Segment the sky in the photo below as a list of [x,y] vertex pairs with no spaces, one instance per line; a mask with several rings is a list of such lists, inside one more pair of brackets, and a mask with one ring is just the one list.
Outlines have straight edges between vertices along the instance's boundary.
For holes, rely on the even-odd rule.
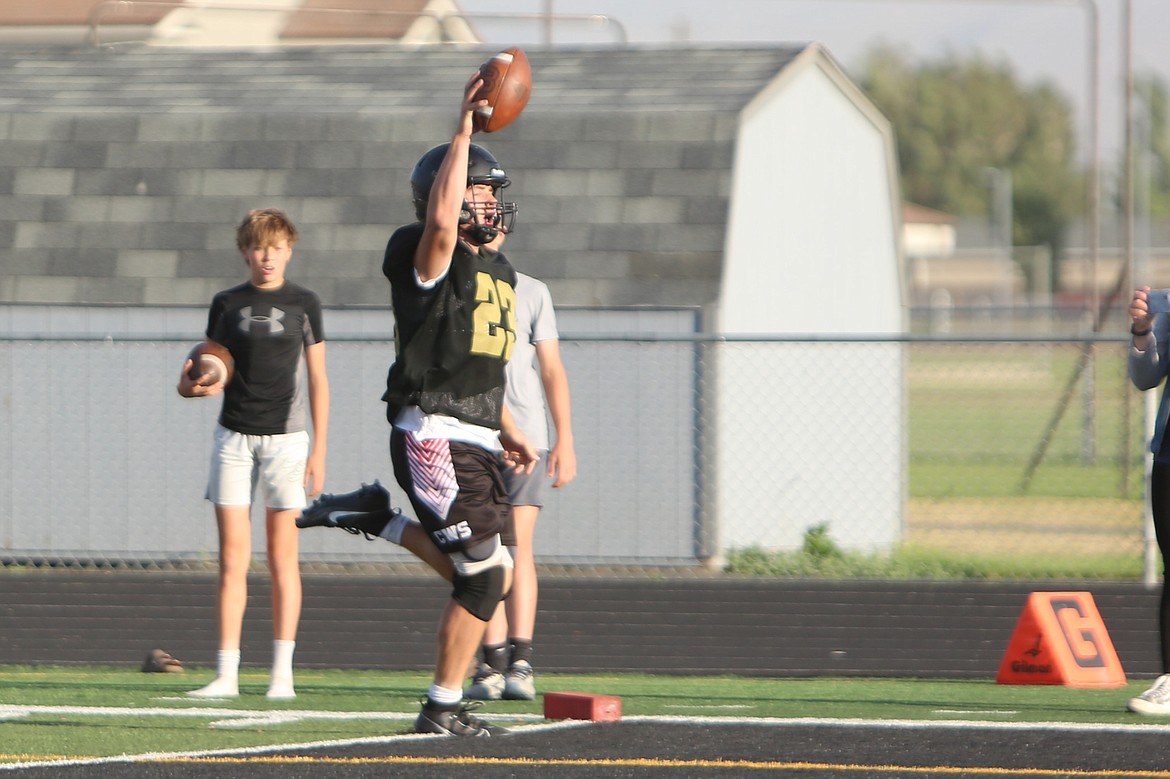
[[[993,62],[1009,64],[1024,84],[1052,83],[1075,104],[1083,158],[1087,156],[1094,111],[1089,99],[1092,89],[1092,8],[1096,8],[1100,82],[1098,101],[1101,154],[1104,160],[1117,159],[1124,136],[1124,78],[1126,63],[1123,20],[1127,0],[457,0],[489,42],[504,45],[542,45],[546,31],[541,15],[550,9],[555,14],[572,18],[553,25],[553,44],[601,44],[619,41],[622,29],[630,43],[759,43],[796,44],[819,41],[850,71],[858,70],[865,54],[880,43],[903,49],[913,61],[935,60],[951,55],[964,57],[978,53]],[[1170,0],[1128,0],[1132,14],[1132,63],[1134,73],[1155,73],[1170,85]],[[602,14],[617,22],[606,26],[590,25],[581,17]],[[494,19],[491,14],[514,16]]]

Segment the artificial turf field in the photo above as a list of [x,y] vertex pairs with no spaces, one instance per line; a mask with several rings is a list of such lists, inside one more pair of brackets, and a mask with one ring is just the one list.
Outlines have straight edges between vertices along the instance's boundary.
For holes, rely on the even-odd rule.
[[541,701],[488,703],[480,714],[496,723],[514,726],[513,734],[501,739],[473,740],[407,735],[428,678],[420,673],[357,671],[298,671],[296,701],[276,703],[264,699],[265,674],[245,671],[238,700],[194,702],[182,694],[210,680],[210,671],[147,675],[129,669],[72,667],[0,667],[0,769],[24,777],[363,777],[386,776],[437,777],[681,777],[781,775],[798,777],[935,776],[1170,777],[1170,724],[1124,712],[1124,699],[1146,687],[1149,680],[1131,681],[1126,689],[1077,689],[1060,686],[1006,686],[983,680],[697,677],[626,674],[592,675],[546,674],[538,679],[540,691],[587,692],[620,696],[624,715],[618,723],[543,720]]

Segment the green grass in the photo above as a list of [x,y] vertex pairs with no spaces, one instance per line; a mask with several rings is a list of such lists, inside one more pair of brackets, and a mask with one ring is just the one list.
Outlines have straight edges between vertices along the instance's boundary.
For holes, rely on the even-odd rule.
[[1027,464],[1021,457],[1012,462],[980,462],[969,458],[952,461],[941,459],[911,461],[909,469],[909,494],[915,498],[944,499],[957,497],[972,498],[1023,498],[1030,497],[1123,499],[1135,508],[1142,506],[1143,464],[1135,463],[1130,470],[1127,485],[1121,467],[1113,462],[1089,466],[1065,462],[1047,462],[1029,478]]
[[[918,501],[911,510],[912,520],[902,542],[889,552],[864,553],[843,549],[832,535],[829,522],[806,528],[801,549],[792,551],[766,550],[756,546],[728,551],[725,570],[732,575],[816,579],[845,579],[852,578],[918,580],[974,579],[983,580],[1064,580],[1133,581],[1143,576],[1139,528],[1123,516],[1109,516],[1118,501],[1030,499],[968,499],[952,501]],[[1036,537],[1060,537],[1061,544],[1035,544]]]
[[896,548],[875,556],[850,552],[820,557],[789,551],[737,550],[728,555],[732,572],[744,575],[834,578],[1139,580],[1143,577],[1144,445],[1142,401],[1127,379],[1125,345],[1098,344],[1092,373],[1079,373],[1081,344],[1005,343],[914,344],[908,351],[907,499],[903,533]]
[[[233,701],[191,701],[181,694],[210,680],[210,672],[150,675],[123,669],[95,667],[0,667],[0,764],[53,759],[221,749],[379,736],[406,732],[429,680],[424,674],[398,672],[299,670],[296,701],[273,703],[263,697],[267,679],[264,673],[245,673],[241,680],[241,697]],[[1028,722],[1127,723],[1152,722],[1124,711],[1124,700],[1149,685],[1140,680],[1118,689],[1077,689],[1060,686],[1000,686],[989,680],[801,679],[657,676],[634,674],[588,675],[542,674],[541,691],[575,691],[621,696],[624,716],[651,715],[793,718],[797,717]],[[488,703],[485,712],[503,722],[510,715],[539,715],[543,709],[539,701]],[[256,719],[239,723],[242,712],[286,712],[328,712],[333,720],[302,715],[285,721]],[[345,712],[395,713],[395,719],[336,719]],[[61,707],[66,711],[31,711],[18,718],[6,706]],[[99,707],[119,709],[108,714],[84,710]],[[170,717],[146,710],[164,709]]]
[[919,344],[911,349],[908,373],[910,492],[912,497],[970,497],[1033,496],[1141,499],[1143,434],[1140,396],[1127,381],[1125,346],[1098,345],[1091,393],[1085,394],[1085,374],[1081,374],[1064,408],[1060,405],[1070,381],[1077,377],[1081,350],[1078,344],[1043,345],[1031,344]]
[[728,552],[726,571],[732,575],[809,579],[876,579],[933,581],[954,580],[1054,580],[1137,581],[1143,576],[1142,561],[1139,555],[1122,553],[1085,555],[1062,551],[1048,552],[1041,550],[1013,554],[1005,553],[983,554],[976,552],[965,553],[944,548],[903,545],[890,554],[866,554],[845,552],[834,557],[814,557],[801,552],[766,552],[754,547]]

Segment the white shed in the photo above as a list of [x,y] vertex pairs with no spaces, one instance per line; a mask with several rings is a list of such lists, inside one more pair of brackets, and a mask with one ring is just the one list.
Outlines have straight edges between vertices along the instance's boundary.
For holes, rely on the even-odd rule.
[[907,329],[900,229],[898,170],[890,125],[820,46],[813,45],[803,50],[740,114],[724,261],[712,331],[722,336],[797,336],[811,340],[782,343],[727,344],[720,353],[713,414],[715,500],[706,504],[717,516],[720,548],[754,546],[798,548],[807,529],[827,524],[830,537],[843,548],[886,549],[900,537],[905,491],[904,349],[898,339]]

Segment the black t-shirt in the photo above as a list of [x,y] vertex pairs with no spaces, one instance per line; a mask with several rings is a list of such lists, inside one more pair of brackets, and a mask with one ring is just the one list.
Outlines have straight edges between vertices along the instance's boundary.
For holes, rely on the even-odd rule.
[[388,416],[392,422],[401,406],[418,405],[426,413],[443,413],[467,422],[499,430],[505,387],[504,367],[511,354],[516,336],[515,307],[515,272],[501,253],[486,251],[480,254],[461,241],[457,243],[447,275],[430,289],[420,288],[415,279],[414,257],[424,229],[420,222],[397,229],[388,241],[382,270],[390,282],[395,321],[396,359],[389,372],[384,400],[389,403]]
[[207,337],[227,347],[235,360],[235,375],[226,388],[219,421],[225,428],[250,435],[273,435],[306,430],[308,426],[306,391],[303,370],[305,347],[324,341],[322,308],[318,295],[287,280],[278,290],[261,290],[248,283],[216,293],[209,310]]

